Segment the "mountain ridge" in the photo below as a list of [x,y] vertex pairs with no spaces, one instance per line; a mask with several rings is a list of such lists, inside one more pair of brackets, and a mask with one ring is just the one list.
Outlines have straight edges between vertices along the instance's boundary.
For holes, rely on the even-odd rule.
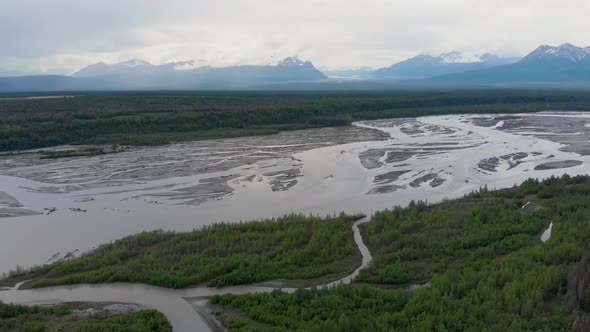
[[578,47],[568,43],[557,46],[541,45],[524,57],[518,62],[485,69],[439,76],[431,79],[438,82],[444,81],[458,83],[499,83],[522,82],[590,82],[590,47]]
[[296,57],[288,57],[274,65],[244,65],[223,67],[195,66],[196,62],[192,60],[166,63],[159,65],[154,65],[144,60],[132,59],[113,64],[99,62],[80,69],[68,76],[54,75],[43,75],[0,78],[0,91],[6,92],[27,91],[86,90],[211,90],[251,89],[270,84],[315,81],[327,79],[323,73],[316,69],[312,62],[300,60]]
[[433,56],[424,54],[413,57],[394,64],[388,67],[377,69],[370,76],[378,78],[415,79],[423,79],[448,74],[487,68],[517,61],[516,58],[501,58],[490,53],[476,54],[471,56],[467,56],[457,51],[444,53],[437,56]]
[[295,56],[288,57],[272,65],[240,65],[224,67],[199,66],[194,60],[172,62],[156,65],[136,58],[113,64],[99,62],[83,68],[69,76],[51,75],[0,77],[0,92],[57,91],[106,91],[157,90],[259,90],[352,89],[369,90],[427,88],[496,87],[500,84],[534,85],[572,83],[590,86],[590,47],[578,47],[567,42],[558,46],[541,45],[518,61],[513,58],[501,58],[489,53],[467,56],[458,52],[443,53],[437,56],[419,55],[390,66],[373,71],[367,68],[338,72],[354,74],[353,80],[342,77],[329,78],[314,66],[312,62],[302,60]]

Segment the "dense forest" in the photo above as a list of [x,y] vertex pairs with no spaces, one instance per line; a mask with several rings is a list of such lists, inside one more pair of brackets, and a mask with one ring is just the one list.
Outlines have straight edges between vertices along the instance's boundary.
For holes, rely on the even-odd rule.
[[86,332],[142,332],[146,331],[161,332],[168,332],[172,331],[171,325],[163,314],[155,310],[143,310],[127,314],[95,314],[91,315],[75,314],[73,310],[87,309],[81,304],[47,306],[25,306],[0,303],[0,331],[44,332],[59,331]]
[[361,272],[357,281],[382,284],[402,285],[410,283],[423,283],[429,281],[435,273],[443,273],[449,269],[455,269],[469,263],[471,260],[492,259],[503,256],[529,245],[550,223],[547,209],[531,211],[525,214],[521,213],[522,199],[491,198],[486,200],[467,198],[457,201],[449,201],[430,207],[423,202],[413,203],[407,208],[403,209],[397,207],[390,211],[383,211],[375,214],[365,233],[367,245],[376,258],[371,266]]
[[[324,218],[290,215],[276,219],[234,224],[216,224],[188,233],[169,233],[161,231],[146,232],[125,238],[100,247],[94,251],[77,259],[36,268],[19,277],[32,280],[30,287],[39,287],[62,284],[121,282],[136,282],[172,288],[182,288],[204,283],[214,286],[245,284],[278,279],[291,281],[318,279],[317,284],[348,274],[360,264],[361,257],[354,243],[351,225],[354,218],[343,215]],[[20,276],[12,276],[13,281]]]
[[[496,191],[481,190],[463,198],[434,205],[415,203],[404,209],[397,208],[377,214],[364,232],[375,259],[373,265],[360,275],[353,285],[321,290],[300,290],[292,294],[276,291],[269,294],[230,295],[218,296],[211,299],[216,314],[231,331],[271,330],[276,331],[567,331],[589,331],[590,325],[590,176],[565,176],[542,181],[529,180],[519,187]],[[546,243],[540,242],[540,235],[551,221],[554,225],[551,237]],[[426,282],[425,287],[407,287],[411,282]]]
[[456,113],[502,113],[529,112],[555,109],[564,110],[590,110],[590,94],[578,92],[489,91],[485,92],[459,92],[437,93],[430,92],[312,93],[184,93],[160,95],[155,93],[133,94],[93,94],[51,99],[26,99],[0,98],[0,151],[39,148],[65,144],[97,144],[146,145],[163,144],[174,141],[219,137],[243,136],[275,133],[281,130],[292,130],[325,126],[338,126],[349,125],[352,121]]

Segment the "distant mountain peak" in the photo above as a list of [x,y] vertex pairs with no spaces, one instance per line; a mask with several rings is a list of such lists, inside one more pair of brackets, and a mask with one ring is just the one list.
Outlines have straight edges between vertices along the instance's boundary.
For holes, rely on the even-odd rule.
[[582,48],[569,43],[565,43],[558,46],[553,46],[544,44],[540,46],[521,60],[522,62],[547,61],[551,61],[558,59],[569,61],[576,63],[590,59],[590,47]]
[[479,56],[481,61],[484,62],[488,62],[499,61],[501,58],[498,56],[494,54],[490,53],[485,53]]
[[95,76],[108,75],[113,73],[118,72],[129,70],[133,70],[139,68],[153,67],[153,65],[146,61],[140,59],[135,58],[128,60],[114,64],[108,64],[102,61],[85,67],[78,71],[72,74],[71,76],[76,77],[84,77]]
[[442,54],[436,58],[442,60],[439,62],[446,63],[470,63],[491,62],[495,62],[501,59],[501,58],[491,53],[485,52],[487,53],[464,53],[457,51],[450,51],[452,52]]
[[379,78],[389,78],[414,79],[425,78],[473,70],[482,69],[494,66],[516,62],[519,59],[511,58],[501,58],[490,53],[464,53],[457,51],[452,51],[447,53],[443,53],[438,56],[434,56],[422,54],[392,65],[386,68],[378,69],[371,76]]
[[277,64],[279,66],[288,66],[293,67],[311,65],[311,61],[304,61],[300,59],[296,56],[288,56]]
[[148,62],[147,61],[136,58],[134,58],[129,60],[121,62],[115,65],[127,66],[128,67],[146,66],[150,66],[152,65]]
[[443,61],[441,62],[450,63],[464,62],[464,58],[463,54],[457,51],[451,51],[451,52],[441,54],[439,57]]
[[94,82],[98,84],[122,87],[126,89],[135,88],[171,87],[180,88],[194,88],[198,87],[217,88],[234,88],[276,83],[315,81],[328,78],[322,73],[316,69],[310,61],[302,61],[297,57],[293,56],[286,58],[276,65],[240,65],[224,67],[216,67],[202,66],[203,60],[177,61],[154,65],[144,60],[135,58],[114,64],[97,63],[86,67],[72,74],[72,78],[84,78],[87,84]]
[[172,67],[174,70],[181,71],[196,69],[197,68],[197,64],[195,60],[188,60],[186,61],[177,61],[169,63],[168,65]]
[[523,82],[527,83],[570,82],[590,82],[590,47],[582,48],[569,43],[565,43],[558,46],[546,45],[541,45],[531,52],[521,60],[515,63],[486,69],[466,72],[443,76],[436,80],[443,81],[482,83],[506,83]]

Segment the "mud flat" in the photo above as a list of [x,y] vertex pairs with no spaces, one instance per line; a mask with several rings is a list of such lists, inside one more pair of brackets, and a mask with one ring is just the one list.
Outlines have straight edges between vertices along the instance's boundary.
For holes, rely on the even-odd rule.
[[504,124],[496,129],[516,134],[528,135],[564,144],[560,149],[562,151],[573,152],[585,156],[590,154],[590,132],[587,130],[590,123],[590,114],[582,112],[542,112],[540,113],[503,116],[479,116],[471,118],[469,122],[478,126],[489,127],[496,125],[500,120]]
[[534,170],[549,170],[567,168],[578,166],[582,164],[583,164],[583,162],[578,160],[564,160],[562,161],[557,161],[544,163],[539,165],[535,166]]
[[[145,147],[117,153],[83,158],[78,157],[54,159],[41,159],[42,153],[17,154],[0,156],[0,175],[21,177],[43,183],[59,185],[62,190],[75,191],[93,188],[122,186],[129,183],[187,176],[198,174],[222,172],[241,166],[253,164],[260,161],[284,158],[290,160],[294,154],[308,150],[360,141],[386,140],[387,135],[376,129],[352,126],[350,127],[310,129],[298,131],[282,132],[276,135],[186,142],[157,147]],[[43,149],[44,152],[63,150],[62,146],[50,149]]]
[[443,184],[445,180],[435,173],[430,173],[423,176],[417,178],[410,183],[410,186],[415,188],[420,187],[423,183],[427,183],[432,187],[437,187]]
[[380,186],[376,186],[366,193],[369,194],[382,194],[391,193],[396,191],[405,189],[406,187],[405,186],[395,185],[382,185]]
[[374,183],[379,184],[384,184],[393,182],[397,181],[400,177],[401,176],[411,171],[409,170],[395,170],[393,171],[378,175],[374,178]]
[[522,160],[528,157],[528,153],[518,152],[519,153],[514,153],[497,157],[488,158],[483,160],[478,163],[478,167],[484,171],[493,172],[497,172],[497,170],[505,161],[509,170],[519,165],[524,162]]
[[17,199],[10,195],[0,190],[0,218],[16,217],[21,216],[26,216],[40,214],[40,212],[23,208],[23,206]]

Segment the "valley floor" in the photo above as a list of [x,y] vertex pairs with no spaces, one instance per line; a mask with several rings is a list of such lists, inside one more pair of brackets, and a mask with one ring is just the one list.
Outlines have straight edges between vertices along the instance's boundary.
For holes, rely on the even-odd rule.
[[[113,147],[117,152],[78,156],[65,148],[0,156],[0,252],[0,272],[12,273],[1,282],[9,287],[26,280],[24,290],[0,289],[0,300],[28,305],[50,300],[140,303],[162,312],[177,331],[213,329],[211,311],[231,330],[391,330],[561,330],[570,328],[584,331],[590,318],[585,301],[588,259],[587,211],[590,181],[586,176],[590,162],[590,115],[580,112],[553,111],[521,114],[470,114],[360,121],[351,126],[282,132],[276,135],[186,142],[156,147],[129,148]],[[371,217],[355,221],[351,216],[363,213]]]

